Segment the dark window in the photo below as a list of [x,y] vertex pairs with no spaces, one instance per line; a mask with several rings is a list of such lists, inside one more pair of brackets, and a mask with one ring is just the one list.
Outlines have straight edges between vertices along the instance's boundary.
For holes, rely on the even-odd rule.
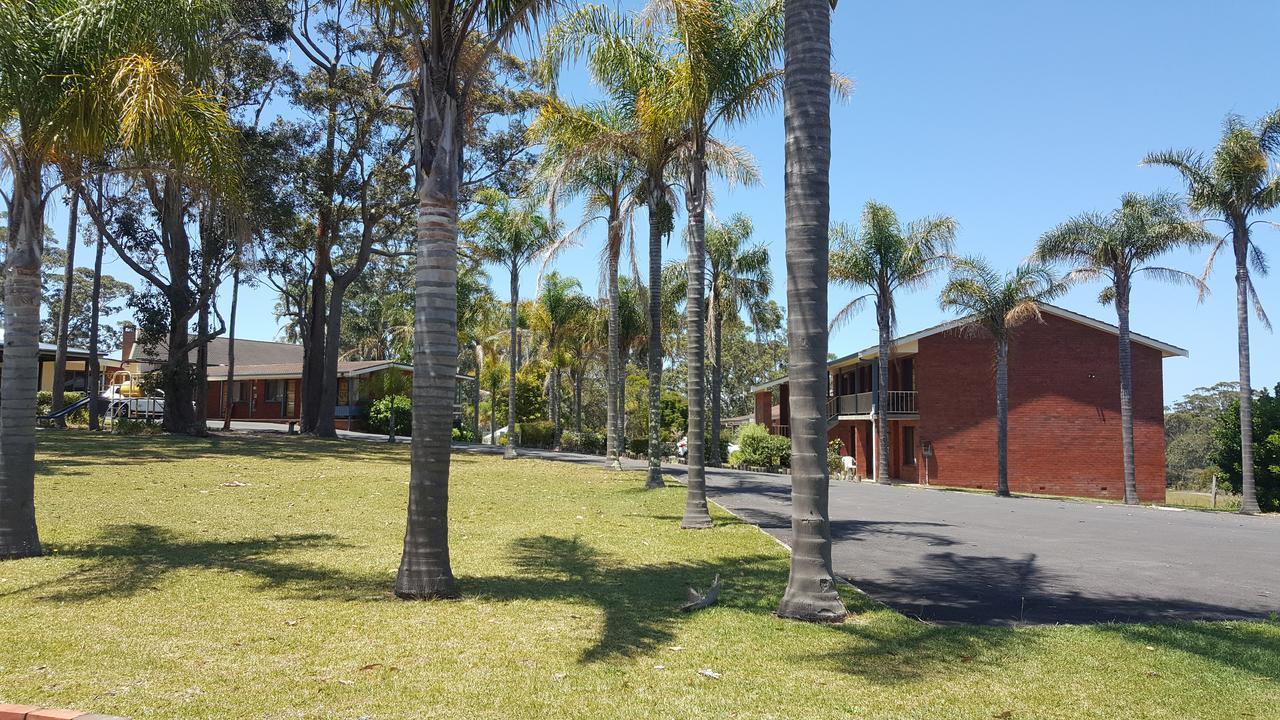
[[271,380],[266,383],[266,401],[271,402],[280,402],[284,400],[285,384],[285,380]]
[[915,465],[915,428],[911,426],[907,426],[902,428],[902,450],[903,454],[902,459],[903,464],[908,465]]
[[905,391],[914,391],[914,365],[913,358],[906,358],[901,361],[900,370],[901,389]]

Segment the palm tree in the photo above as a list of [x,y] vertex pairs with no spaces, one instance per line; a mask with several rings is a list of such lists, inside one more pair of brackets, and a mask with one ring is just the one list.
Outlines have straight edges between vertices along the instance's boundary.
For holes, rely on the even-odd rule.
[[1063,280],[1068,283],[1101,279],[1107,283],[1098,298],[1102,304],[1114,303],[1118,321],[1120,380],[1120,403],[1126,504],[1138,504],[1134,451],[1130,328],[1130,296],[1134,280],[1141,275],[1172,283],[1191,285],[1203,294],[1208,290],[1199,278],[1180,270],[1149,264],[1154,260],[1178,248],[1190,248],[1212,243],[1214,239],[1199,223],[1188,219],[1179,199],[1166,194],[1139,195],[1127,193],[1122,199],[1120,208],[1107,214],[1089,213],[1074,217],[1041,237],[1034,256],[1041,262],[1064,262],[1073,266]]
[[1033,262],[1023,263],[1011,273],[1002,275],[980,258],[964,258],[953,262],[950,278],[940,295],[940,306],[945,310],[958,311],[972,317],[972,322],[965,328],[970,332],[986,332],[993,338],[995,345],[998,470],[996,496],[1009,497],[1007,457],[1008,431],[1008,355],[1012,329],[1029,320],[1041,320],[1039,303],[1049,301],[1066,290],[1065,285],[1054,276],[1048,266]]
[[[569,197],[584,198],[583,221],[578,230],[565,236],[560,243],[566,244],[575,240],[587,225],[597,220],[606,222],[606,240],[602,254],[607,300],[607,350],[606,463],[620,471],[623,446],[621,418],[622,388],[625,377],[619,334],[619,269],[624,243],[624,230],[630,226],[637,205],[640,173],[630,155],[623,153],[595,152],[589,138],[601,131],[610,134],[626,132],[625,117],[618,105],[602,104],[564,115],[550,108],[540,112],[530,129],[530,136],[544,143],[544,151],[537,168],[537,184],[546,192],[551,218],[554,222],[557,205]],[[569,120],[583,116],[594,117],[594,122],[585,127]]]
[[750,219],[741,213],[732,216],[726,224],[713,223],[706,233],[706,247],[708,263],[707,282],[709,296],[707,301],[712,359],[711,372],[711,444],[707,463],[713,466],[721,465],[721,419],[723,383],[722,336],[724,317],[738,315],[745,310],[759,329],[762,314],[768,311],[768,297],[772,289],[773,277],[770,269],[768,247],[764,243],[748,245],[753,229]]
[[478,261],[464,257],[459,257],[460,263],[458,277],[458,331],[459,343],[472,346],[475,369],[472,398],[472,429],[474,441],[478,443],[480,438],[479,423],[481,383],[480,375],[484,360],[482,346],[483,338],[490,336],[500,314],[500,303],[489,286],[489,278]]
[[895,292],[923,287],[949,260],[955,240],[956,222],[951,217],[939,216],[915,221],[903,227],[893,210],[871,200],[865,207],[858,231],[840,223],[832,228],[834,248],[830,260],[830,278],[839,284],[867,292],[856,297],[837,313],[831,324],[835,327],[846,321],[869,301],[875,305],[878,333],[876,425],[879,448],[876,472],[877,482],[887,485],[890,481],[888,467],[890,440],[888,415],[890,343],[896,323]]
[[[53,156],[95,159],[114,146],[142,159],[183,158],[194,172],[212,171],[228,158],[229,122],[219,103],[185,80],[203,53],[198,38],[229,10],[223,0],[189,0],[176,12],[171,4],[142,0],[91,0],[69,4],[60,0],[32,0],[0,3],[0,148],[13,179],[13,194],[4,198],[10,207],[8,252],[5,273],[6,338],[4,379],[0,393],[0,559],[41,554],[34,513],[35,409],[41,261],[46,201],[55,188],[44,188],[46,166]],[[81,178],[71,176],[63,180],[83,193]]]
[[536,205],[530,200],[516,201],[494,189],[482,189],[472,198],[478,209],[473,216],[464,221],[463,226],[469,238],[469,251],[474,258],[499,265],[508,271],[510,279],[510,348],[509,353],[508,423],[507,446],[503,457],[510,459],[517,457],[515,433],[517,410],[516,400],[517,340],[519,320],[519,274],[529,263],[552,247],[559,233],[557,228],[538,212]]
[[707,202],[707,145],[717,125],[741,121],[777,101],[783,73],[774,64],[782,49],[782,3],[778,0],[654,0],[651,8],[667,20],[679,51],[678,85],[670,91],[683,112],[690,142],[684,152],[684,197],[688,221],[687,244],[687,325],[686,348],[688,413],[687,500],[681,528],[709,528],[713,524],[707,510],[705,487],[705,283],[706,261],[705,219]]
[[828,230],[830,213],[831,101],[831,0],[786,0],[784,39],[784,103],[786,244],[790,399],[792,458],[791,478],[792,548],[789,579],[777,613],[780,617],[811,621],[839,622],[848,614],[836,589],[831,557],[831,534],[828,510],[828,472],[826,459],[827,323]]
[[1280,206],[1280,175],[1271,169],[1271,160],[1280,154],[1280,108],[1251,125],[1235,114],[1227,117],[1219,143],[1209,158],[1193,150],[1173,150],[1150,154],[1143,160],[1144,164],[1169,166],[1181,174],[1188,187],[1187,202],[1190,209],[1225,223],[1230,231],[1211,250],[1206,273],[1229,236],[1235,264],[1236,314],[1238,341],[1242,487],[1241,514],[1259,513],[1255,487],[1252,409],[1253,399],[1250,375],[1249,311],[1250,302],[1260,321],[1269,329],[1270,325],[1250,274],[1266,275],[1265,258],[1252,240],[1251,229],[1256,215]]
[[577,279],[552,272],[543,278],[542,291],[538,298],[531,321],[531,328],[542,336],[550,363],[550,408],[554,427],[553,446],[556,451],[560,449],[562,426],[561,398],[562,394],[562,371],[571,365],[573,356],[581,354],[582,346],[581,337],[572,333],[581,328],[580,318],[589,316],[595,309],[590,301],[580,290],[580,284]]

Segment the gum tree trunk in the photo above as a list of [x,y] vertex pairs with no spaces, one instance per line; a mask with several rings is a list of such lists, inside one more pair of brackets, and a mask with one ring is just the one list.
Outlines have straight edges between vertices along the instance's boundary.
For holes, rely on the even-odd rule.
[[661,472],[661,437],[660,432],[661,414],[660,401],[663,354],[661,332],[661,285],[662,231],[660,217],[663,202],[661,178],[650,178],[648,197],[649,235],[648,364],[648,429],[649,433],[648,466],[645,488],[652,489],[664,487]]
[[[101,390],[100,386],[99,341],[101,281],[105,240],[99,231],[96,235],[93,283],[91,295],[91,313],[89,347],[90,355],[88,362],[87,392],[90,399],[88,428],[92,431],[98,431],[100,427],[99,419]],[[98,203],[101,204],[101,190],[98,194]]]
[[504,452],[504,459],[513,459],[517,457],[515,432],[516,414],[516,385],[518,345],[518,324],[519,278],[518,268],[513,264],[510,268],[510,295],[511,299],[508,360],[509,358],[508,402],[508,419],[506,445]]
[[1116,305],[1118,321],[1119,358],[1120,374],[1120,407],[1124,477],[1124,503],[1132,505],[1139,504],[1136,481],[1136,472],[1134,442],[1132,395],[1132,364],[1131,360],[1129,288],[1128,279],[1122,279],[1116,283]]
[[703,158],[704,132],[696,128],[694,155],[686,193],[686,207],[688,214],[688,242],[686,311],[687,315],[687,476],[686,502],[681,529],[705,529],[713,526],[707,507],[705,479],[705,316],[705,170]]
[[[65,401],[64,390],[66,371],[69,325],[69,317],[71,310],[78,222],[79,200],[79,193],[72,189],[69,210],[69,218],[66,245],[66,260],[64,268],[64,283],[59,314],[56,340],[57,344],[53,374],[52,402],[51,410],[54,414],[63,409]],[[58,426],[65,426],[65,418],[59,418],[57,422]]]
[[825,399],[826,389],[828,240],[830,205],[829,175],[831,147],[830,102],[830,0],[785,0],[784,87],[786,245],[790,397],[792,549],[788,582],[777,614],[784,618],[824,622],[840,622],[847,614],[836,588],[831,559],[831,538],[828,511],[828,471],[825,454]]
[[457,100],[439,84],[446,73],[437,72],[420,44],[420,66],[414,98],[414,129],[417,193],[417,253],[415,271],[416,299],[415,304],[410,491],[403,552],[394,592],[404,599],[454,598],[459,595],[451,568],[448,541],[448,490],[451,444],[451,413],[441,410],[454,406],[457,365],[457,281],[458,181],[461,164],[461,143]]
[[877,484],[890,484],[889,469],[890,461],[890,426],[888,420],[889,376],[889,366],[891,335],[890,319],[887,299],[882,296],[877,299],[878,351],[876,405],[878,456],[875,470]]
[[229,319],[228,352],[228,364],[227,377],[223,384],[223,418],[222,431],[231,431],[232,390],[235,380],[235,353],[236,325],[238,306],[238,295],[241,273],[240,258],[237,256],[232,279],[232,295]]
[[1254,468],[1252,395],[1250,369],[1249,314],[1249,274],[1247,260],[1249,238],[1246,220],[1242,218],[1233,223],[1233,245],[1235,261],[1236,300],[1238,341],[1240,428],[1241,436],[1242,500],[1239,512],[1243,514],[1255,514],[1260,512],[1256,493]]
[[43,248],[43,189],[39,162],[19,156],[17,167],[10,168],[14,177],[6,264],[4,270],[5,321],[3,380],[0,384],[0,560],[42,555],[34,508],[36,398],[38,369],[38,341],[41,280],[40,267]]
[[998,338],[996,342],[996,393],[998,470],[996,495],[1002,497],[1010,497],[1008,480],[1008,339]]

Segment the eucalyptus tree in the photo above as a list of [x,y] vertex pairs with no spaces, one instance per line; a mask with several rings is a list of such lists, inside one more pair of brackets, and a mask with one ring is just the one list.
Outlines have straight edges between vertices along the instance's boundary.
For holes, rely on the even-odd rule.
[[550,412],[554,426],[553,447],[559,450],[563,425],[561,405],[563,383],[562,372],[571,366],[573,357],[582,354],[584,339],[580,333],[585,324],[582,320],[593,314],[594,308],[590,300],[582,294],[579,280],[553,272],[545,276],[530,321],[531,329],[541,336],[550,366]]
[[713,223],[706,233],[707,269],[709,335],[712,357],[711,374],[711,444],[708,460],[709,465],[718,466],[721,462],[721,419],[723,399],[723,337],[724,321],[727,316],[739,316],[745,309],[755,327],[760,328],[771,308],[768,297],[773,285],[768,246],[762,243],[748,244],[754,230],[748,216],[738,213],[722,224]]
[[[71,189],[68,193],[68,212],[69,216],[65,248],[65,257],[60,306],[57,315],[57,327],[54,341],[56,345],[52,395],[51,412],[56,413],[63,409],[68,345],[69,323],[72,307],[72,297],[75,287],[75,254],[79,224],[79,194]],[[57,424],[64,425],[65,421],[60,418]]]
[[44,187],[48,163],[53,156],[94,158],[113,145],[124,149],[132,158],[183,157],[196,166],[221,159],[227,124],[218,103],[184,80],[182,70],[200,64],[200,40],[228,8],[223,0],[187,0],[181,3],[156,3],[149,0],[99,0],[67,4],[61,0],[32,0],[0,3],[0,146],[12,177],[12,194],[4,197],[9,208],[9,239],[5,270],[5,378],[0,393],[0,559],[41,554],[34,513],[35,417],[41,256],[43,249],[45,204],[53,188]]
[[500,266],[508,272],[510,283],[510,321],[509,378],[507,445],[504,455],[508,460],[517,457],[515,431],[517,411],[515,382],[518,356],[519,306],[519,275],[524,268],[552,247],[559,234],[557,227],[541,214],[533,201],[513,199],[494,189],[483,189],[472,198],[476,211],[463,222],[469,254],[476,259]]
[[828,469],[826,460],[827,324],[828,229],[830,216],[831,98],[831,14],[833,10],[831,0],[785,0],[784,61],[785,220],[787,288],[792,469],[791,473],[792,549],[788,582],[777,612],[782,617],[809,621],[838,622],[848,615],[834,584],[828,504]]
[[837,224],[832,229],[834,247],[830,258],[830,277],[836,283],[866,293],[857,296],[840,310],[832,321],[832,328],[844,322],[869,302],[874,303],[878,332],[876,421],[879,450],[876,472],[877,483],[890,483],[888,468],[890,440],[888,415],[890,346],[896,322],[895,292],[923,287],[949,260],[955,240],[956,222],[950,217],[940,216],[914,221],[904,227],[891,208],[871,200],[864,208],[859,229],[855,230],[844,224]]
[[1273,164],[1280,155],[1280,108],[1251,125],[1236,115],[1227,116],[1219,142],[1209,158],[1194,150],[1173,150],[1150,154],[1143,160],[1144,164],[1170,167],[1179,172],[1187,186],[1187,203],[1190,209],[1226,224],[1229,231],[1213,246],[1206,268],[1206,274],[1218,252],[1230,243],[1235,270],[1241,442],[1242,492],[1241,514],[1259,513],[1255,483],[1253,439],[1253,394],[1250,376],[1249,305],[1268,330],[1271,324],[1264,311],[1252,275],[1263,276],[1268,272],[1265,257],[1252,239],[1252,227],[1260,221],[1256,216],[1280,206],[1280,174],[1274,171]]
[[641,172],[631,155],[617,151],[609,145],[599,146],[591,141],[600,133],[615,135],[628,131],[624,113],[619,105],[605,102],[566,113],[559,112],[557,105],[546,105],[530,128],[530,134],[545,145],[535,176],[537,185],[547,194],[551,217],[554,221],[558,204],[569,198],[578,197],[584,200],[583,220],[577,231],[564,235],[563,243],[575,241],[586,226],[599,220],[606,222],[606,238],[601,254],[607,305],[606,442],[606,462],[615,469],[621,470],[620,456],[624,450],[621,421],[622,385],[625,380],[619,333],[619,269],[624,246],[625,231],[630,227],[638,204]]
[[1072,267],[1064,278],[1066,283],[1101,280],[1106,283],[1099,296],[1099,303],[1115,305],[1118,331],[1120,383],[1120,405],[1125,498],[1127,504],[1138,504],[1134,451],[1130,325],[1130,300],[1133,283],[1140,275],[1175,284],[1191,285],[1203,295],[1208,289],[1198,277],[1177,269],[1151,264],[1156,259],[1178,249],[1198,247],[1213,243],[1214,237],[1186,215],[1182,203],[1175,197],[1165,194],[1125,194],[1118,209],[1106,214],[1086,213],[1071,219],[1041,237],[1034,253],[1038,260],[1049,263],[1062,262]]
[[941,292],[939,301],[942,309],[959,312],[973,320],[964,327],[970,333],[985,333],[993,339],[995,356],[998,470],[996,496],[1009,497],[1007,452],[1008,442],[1008,355],[1013,328],[1030,320],[1042,321],[1039,304],[1051,300],[1065,291],[1066,287],[1052,272],[1049,266],[1036,262],[1023,263],[1010,273],[1001,274],[980,258],[964,258],[953,261],[949,279]]
[[458,358],[456,318],[458,214],[467,123],[475,98],[472,93],[496,54],[554,6],[552,0],[513,3],[488,0],[366,0],[387,17],[405,40],[414,73],[409,93],[413,109],[412,154],[417,196],[417,241],[414,362],[413,430],[409,507],[403,553],[395,586],[397,596],[407,599],[450,598],[458,595],[448,556],[447,494],[451,445],[451,414],[440,410],[454,404]]

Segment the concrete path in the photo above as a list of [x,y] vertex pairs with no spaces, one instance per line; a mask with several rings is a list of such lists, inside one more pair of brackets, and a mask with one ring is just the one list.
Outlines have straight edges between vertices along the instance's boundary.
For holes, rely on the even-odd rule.
[[[1280,610],[1280,518],[1152,508],[1028,498],[1003,499],[976,493],[834,481],[830,490],[834,571],[873,597],[910,616],[932,621],[992,624],[1162,621],[1201,619],[1261,619]],[[711,468],[707,473],[709,493],[714,501],[785,542],[790,540],[789,477]],[[525,456],[603,466],[601,457],[524,449]],[[683,481],[683,465],[664,467],[666,473]],[[353,439],[385,441],[385,437],[346,432]],[[458,445],[459,450],[498,451],[485,446]],[[642,462],[627,461],[627,468],[643,468]]]

